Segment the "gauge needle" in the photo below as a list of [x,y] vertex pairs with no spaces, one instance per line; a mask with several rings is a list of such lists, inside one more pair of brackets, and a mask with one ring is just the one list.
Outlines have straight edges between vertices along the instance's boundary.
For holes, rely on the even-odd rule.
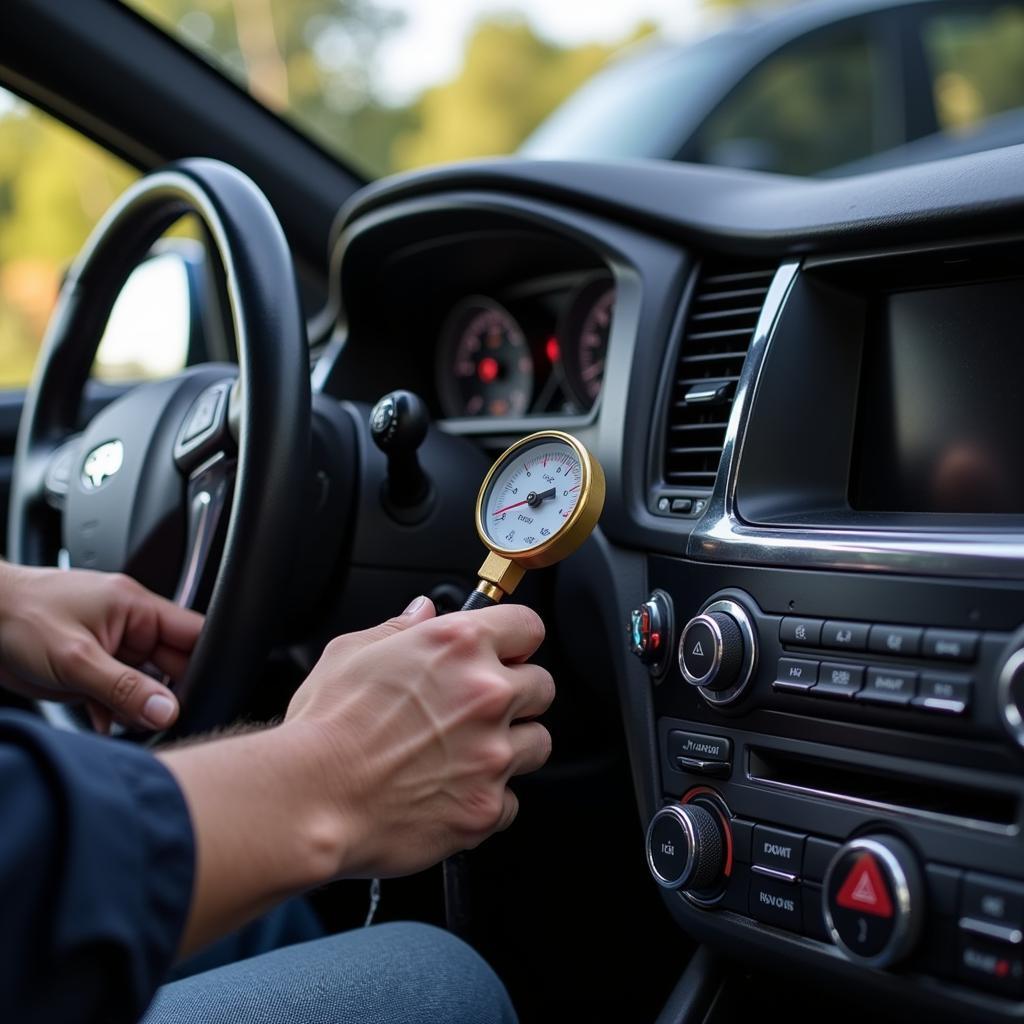
[[530,492],[526,499],[497,510],[491,514],[496,516],[513,509],[527,504],[532,507],[536,507],[544,500],[555,496],[556,489],[553,487],[548,490],[540,493]]

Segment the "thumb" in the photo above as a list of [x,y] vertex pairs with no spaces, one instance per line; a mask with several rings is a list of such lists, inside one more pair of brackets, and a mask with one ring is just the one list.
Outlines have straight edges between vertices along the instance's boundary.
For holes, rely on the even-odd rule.
[[331,646],[349,655],[370,644],[377,642],[436,616],[435,608],[431,600],[423,595],[413,600],[401,614],[369,629],[340,636],[333,641]]
[[[111,711],[120,720],[133,727],[148,730],[162,730],[168,728],[178,716],[178,702],[170,690],[151,677],[120,662],[105,651],[98,643],[77,655],[73,666],[68,666],[68,675],[73,677],[74,689]],[[105,719],[102,715],[98,722],[94,715],[93,720],[97,725]]]

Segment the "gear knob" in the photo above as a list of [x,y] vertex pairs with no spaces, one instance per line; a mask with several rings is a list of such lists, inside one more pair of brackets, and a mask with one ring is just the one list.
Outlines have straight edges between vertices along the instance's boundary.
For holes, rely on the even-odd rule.
[[430,493],[430,482],[420,464],[417,452],[425,439],[429,424],[429,416],[425,403],[414,393],[404,390],[396,390],[382,397],[372,409],[369,419],[370,432],[374,442],[388,459],[388,473],[383,495],[386,506],[395,511],[416,509],[426,501]]

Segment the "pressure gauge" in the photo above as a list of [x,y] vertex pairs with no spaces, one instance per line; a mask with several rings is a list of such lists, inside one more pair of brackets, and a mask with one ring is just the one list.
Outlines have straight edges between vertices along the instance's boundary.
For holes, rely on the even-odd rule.
[[547,567],[572,554],[591,533],[603,509],[605,493],[604,475],[599,463],[577,439],[560,431],[544,431],[528,436],[510,447],[496,462],[483,481],[476,505],[476,525],[479,536],[490,552],[480,569],[480,583],[464,607],[477,608],[495,604],[514,590],[527,569]]

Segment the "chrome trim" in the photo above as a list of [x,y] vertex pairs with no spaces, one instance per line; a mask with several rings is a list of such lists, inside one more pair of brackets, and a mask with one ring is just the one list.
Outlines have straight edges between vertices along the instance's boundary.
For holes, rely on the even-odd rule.
[[913,818],[935,824],[954,825],[1001,836],[1017,836],[1020,830],[1016,824],[1005,825],[936,812],[859,797],[765,778],[751,773],[748,766],[746,777],[748,781],[792,793],[797,793],[825,800],[832,800],[856,806]]
[[[697,856],[697,837],[696,830],[683,805],[673,804],[662,808],[652,817],[647,829],[645,844],[645,851],[648,868],[652,876],[660,887],[670,890],[677,890],[684,887],[693,875],[696,868]],[[684,831],[688,844],[687,858],[682,872],[674,879],[667,879],[659,873],[654,864],[652,848],[652,833],[657,822],[666,817],[674,819]]]
[[[911,883],[898,857],[886,846],[874,839],[860,838],[844,844],[830,861],[822,886],[822,904],[826,927],[834,943],[852,961],[867,966],[883,968],[889,966],[909,953],[917,939],[921,925],[921,915],[914,902],[920,902],[921,890],[920,878]],[[887,871],[894,898],[894,923],[893,932],[888,942],[878,954],[866,957],[847,947],[834,924],[828,898],[833,874],[840,860],[849,854],[863,852],[873,855]]]
[[1002,925],[970,917],[962,917],[959,921],[959,928],[963,931],[1011,945],[1020,945],[1024,940],[1024,933],[1020,928]]
[[745,436],[764,365],[777,324],[801,267],[797,261],[780,265],[768,292],[736,391],[715,486],[702,516],[695,524],[687,543],[686,555],[695,560],[727,563],[917,574],[1024,579],[1024,533],[948,532],[944,533],[907,530],[771,527],[745,523],[737,511],[736,490]]
[[[717,622],[705,613],[701,613],[688,621],[683,628],[680,638],[677,657],[681,673],[689,684],[699,687],[714,679],[720,667],[723,653],[724,641],[720,627]],[[713,637],[714,655],[711,666],[702,676],[696,676],[686,667],[684,649],[688,630],[698,625],[703,625],[711,631]]]
[[1017,744],[1024,747],[1024,716],[1011,691],[1014,676],[1024,665],[1024,647],[1013,652],[1000,669],[997,686],[997,699],[1002,720]]
[[795,883],[799,880],[799,876],[791,872],[787,872],[757,864],[751,865],[752,872],[766,877],[790,883]]
[[701,685],[698,690],[706,701],[715,706],[722,706],[732,703],[741,697],[753,676],[757,663],[758,644],[757,635],[746,609],[733,599],[712,599],[701,611],[702,616],[714,613],[725,613],[735,621],[740,630],[744,644],[743,657],[740,674],[735,684],[726,690],[715,691]]

